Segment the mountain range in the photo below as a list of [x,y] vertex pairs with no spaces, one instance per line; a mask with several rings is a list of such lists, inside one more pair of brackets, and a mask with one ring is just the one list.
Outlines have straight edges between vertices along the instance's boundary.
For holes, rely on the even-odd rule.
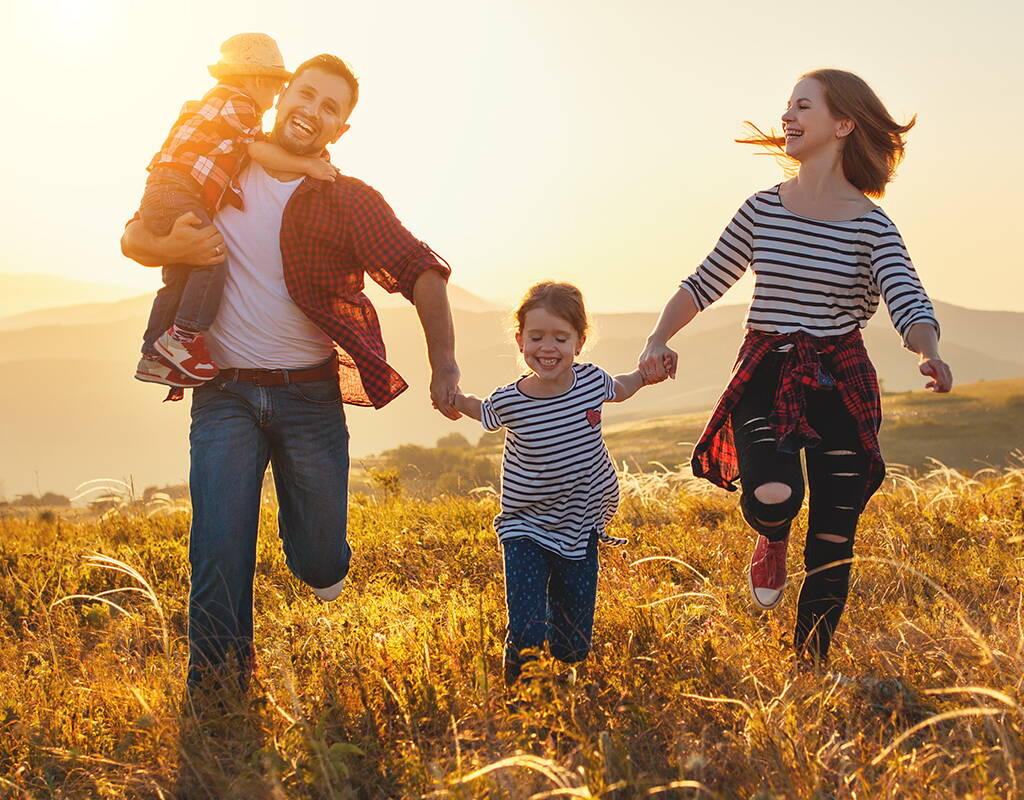
[[[0,317],[0,367],[5,377],[0,395],[0,498],[45,489],[70,494],[79,483],[95,478],[131,478],[137,488],[181,482],[187,478],[188,403],[161,403],[161,388],[132,380],[141,335],[152,297],[146,296],[58,307],[38,307],[51,293],[40,291],[36,306]],[[475,441],[483,430],[470,419],[451,423],[431,409],[427,395],[428,372],[423,338],[415,310],[400,297],[371,291],[381,322],[390,361],[407,380],[411,388],[381,411],[347,407],[353,459],[407,442],[428,444],[455,430]],[[608,407],[605,418],[612,424],[709,408],[726,384],[742,334],[743,305],[718,305],[700,314],[671,344],[681,353],[677,380],[646,388],[624,405]],[[942,351],[959,383],[1024,376],[1024,350],[1013,343],[1023,341],[1024,313],[971,310],[947,303],[935,303],[942,328]],[[450,292],[457,333],[457,349],[464,391],[483,395],[521,374],[505,308],[453,285]],[[613,373],[633,370],[637,354],[656,319],[656,313],[594,314],[594,333],[583,356]],[[886,392],[901,392],[922,387],[915,356],[904,348],[882,310],[864,330],[867,344]]]

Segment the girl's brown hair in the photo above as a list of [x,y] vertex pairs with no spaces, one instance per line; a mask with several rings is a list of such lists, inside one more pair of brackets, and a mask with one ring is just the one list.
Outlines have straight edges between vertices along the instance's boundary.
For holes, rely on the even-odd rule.
[[[856,74],[836,69],[817,69],[804,74],[801,78],[813,78],[823,86],[826,103],[834,119],[853,119],[854,128],[844,141],[842,153],[842,169],[847,180],[867,196],[882,197],[887,184],[892,180],[896,168],[904,157],[904,136],[916,123],[916,114],[904,126],[897,123],[868,84]],[[779,158],[788,174],[794,173],[798,162],[784,152],[785,138],[772,130],[766,133],[752,123],[746,122],[753,132],[749,137],[735,140],[740,143],[763,146]]]
[[546,281],[531,286],[522,299],[514,314],[517,335],[522,333],[527,312],[536,308],[542,308],[554,315],[570,323],[581,339],[585,338],[589,329],[587,316],[581,291],[572,284]]

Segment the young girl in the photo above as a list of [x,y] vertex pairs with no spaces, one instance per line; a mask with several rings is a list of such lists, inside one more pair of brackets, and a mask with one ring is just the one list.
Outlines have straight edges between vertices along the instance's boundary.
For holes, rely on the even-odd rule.
[[768,610],[779,603],[786,581],[786,552],[792,520],[801,508],[805,484],[798,451],[805,447],[810,501],[804,560],[806,572],[798,603],[794,642],[797,653],[818,665],[824,661],[846,601],[857,519],[885,473],[877,438],[881,415],[877,379],[860,334],[882,297],[905,346],[920,356],[919,367],[934,392],[949,392],[953,377],[938,352],[938,322],[894,223],[869,197],[881,197],[903,155],[904,137],[914,123],[897,124],[865,81],[848,72],[824,68],[802,75],[786,105],[782,137],[759,134],[742,142],[770,146],[799,168],[792,179],[750,197],[740,208],[713,251],[667,303],[639,361],[644,378],[654,381],[674,371],[677,356],[666,345],[673,335],[735,283],[749,265],[756,273],[754,296],[746,320],[747,331],[732,378],[695,449],[692,461],[694,474],[732,491],[737,476],[742,484],[741,511],[758,535],[747,576],[754,604]]
[[496,390],[483,401],[471,395],[456,395],[456,409],[481,422],[488,431],[507,428],[502,467],[501,510],[494,523],[503,549],[508,619],[504,658],[506,684],[514,683],[529,655],[522,651],[549,645],[551,654],[563,662],[581,662],[590,651],[598,571],[598,542],[625,544],[625,540],[608,536],[605,528],[619,505],[618,480],[601,434],[601,406],[606,402],[623,402],[645,385],[639,371],[613,377],[595,365],[575,362],[585,342],[588,324],[581,292],[570,284],[546,282],[530,287],[516,312],[516,341],[530,372],[513,383]]

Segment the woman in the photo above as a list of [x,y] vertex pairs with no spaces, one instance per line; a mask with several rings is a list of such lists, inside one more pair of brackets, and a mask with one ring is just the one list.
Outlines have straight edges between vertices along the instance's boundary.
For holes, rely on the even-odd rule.
[[753,603],[767,610],[780,602],[786,578],[786,554],[791,524],[802,504],[805,485],[798,451],[806,447],[809,518],[804,557],[806,573],[799,598],[794,643],[798,655],[817,665],[823,664],[846,601],[856,526],[864,505],[883,480],[884,464],[876,437],[881,418],[877,379],[859,334],[883,297],[904,345],[920,356],[919,368],[932,392],[949,392],[953,377],[938,353],[938,322],[894,223],[868,197],[881,197],[903,155],[905,135],[915,121],[899,126],[864,80],[848,72],[824,68],[807,73],[797,82],[782,117],[783,136],[756,134],[740,142],[770,147],[797,167],[794,178],[754,195],[743,204],[707,258],[667,303],[639,359],[640,372],[648,382],[674,375],[678,356],[666,343],[699,312],[723,295],[750,265],[757,279],[745,326],[747,330],[733,374],[691,458],[694,473],[732,491],[740,479],[743,517],[758,534],[748,573]]

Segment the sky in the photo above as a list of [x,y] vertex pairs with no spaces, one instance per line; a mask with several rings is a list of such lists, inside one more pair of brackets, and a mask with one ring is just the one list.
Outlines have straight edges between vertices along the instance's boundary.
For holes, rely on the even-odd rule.
[[[163,140],[183,100],[200,97],[212,83],[205,66],[216,61],[220,42],[237,32],[262,31],[277,39],[289,68],[322,51],[344,57],[360,78],[362,98],[332,156],[342,170],[379,188],[406,225],[452,264],[456,283],[482,296],[510,303],[532,282],[549,277],[579,283],[596,311],[656,310],[701,260],[744,198],[782,178],[776,162],[734,142],[746,120],[773,126],[799,74],[824,65],[852,70],[869,81],[898,120],[917,114],[904,165],[881,204],[900,227],[925,286],[934,298],[974,308],[1024,311],[1024,272],[1017,234],[1024,160],[1020,155],[1023,4],[1016,2],[863,2],[788,6],[743,2],[468,0],[344,2],[148,2],[144,0],[38,0],[0,5],[0,44],[9,69],[6,119],[0,129],[0,176],[7,191],[0,217],[0,272],[52,274],[146,290],[158,287],[158,275],[121,257],[119,232],[141,198],[146,165]],[[726,298],[741,303],[750,293],[741,285]]]

